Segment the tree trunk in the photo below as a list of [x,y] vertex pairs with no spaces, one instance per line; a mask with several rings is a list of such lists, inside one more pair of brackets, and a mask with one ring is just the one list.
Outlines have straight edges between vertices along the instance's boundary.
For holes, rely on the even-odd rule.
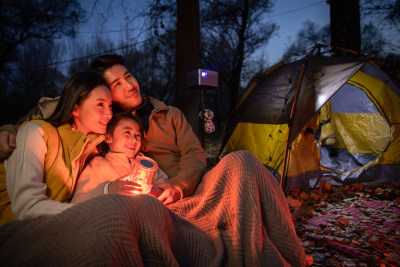
[[199,105],[200,95],[199,91],[188,89],[186,85],[187,79],[187,73],[197,68],[198,68],[199,56],[200,36],[199,13],[199,0],[177,0],[177,24],[176,47],[176,84],[175,105],[182,110],[193,129],[194,132],[199,136],[199,132],[198,128],[199,122],[197,115],[199,113],[200,109]]
[[230,112],[232,112],[238,102],[239,90],[240,88],[241,74],[243,66],[244,56],[244,47],[246,38],[245,33],[248,26],[249,12],[249,4],[247,0],[244,3],[244,7],[243,12],[241,17],[242,19],[240,30],[238,33],[238,45],[236,51],[236,55],[234,65],[232,81],[230,101]]
[[[330,5],[331,35],[331,46],[347,49],[358,52],[362,51],[361,50],[361,40],[360,21],[359,0],[333,0],[329,1]],[[337,54],[345,54],[345,52],[339,50]]]

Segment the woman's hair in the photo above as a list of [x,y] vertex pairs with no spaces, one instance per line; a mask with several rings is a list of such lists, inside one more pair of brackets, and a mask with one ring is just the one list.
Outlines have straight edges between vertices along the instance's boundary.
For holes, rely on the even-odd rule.
[[[119,123],[123,120],[133,120],[137,122],[140,128],[141,138],[141,150],[143,150],[144,149],[146,145],[145,134],[144,128],[141,119],[136,115],[131,114],[133,113],[127,112],[122,112],[114,115],[108,123],[107,126],[106,134],[114,135],[113,134],[115,129]],[[102,141],[101,146],[98,147],[98,148],[100,152],[103,156],[108,152],[109,148],[107,143],[103,142]]]
[[46,121],[57,127],[67,123],[72,123],[72,115],[74,108],[76,104],[80,105],[88,96],[93,89],[101,85],[105,85],[108,89],[109,88],[108,84],[103,77],[92,72],[80,72],[71,76],[67,81],[62,91],[61,96],[55,109],[53,113]]
[[121,55],[113,54],[106,54],[97,57],[93,59],[90,65],[89,71],[93,72],[99,75],[103,76],[105,71],[113,66],[118,64],[122,65],[126,67],[123,57]]

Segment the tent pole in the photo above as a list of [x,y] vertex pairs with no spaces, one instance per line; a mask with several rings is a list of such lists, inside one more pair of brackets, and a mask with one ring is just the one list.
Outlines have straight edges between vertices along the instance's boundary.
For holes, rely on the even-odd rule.
[[314,48],[313,50],[311,50],[309,54],[305,57],[304,62],[301,66],[300,74],[296,88],[294,99],[292,104],[290,116],[288,124],[288,128],[285,147],[284,155],[281,174],[280,185],[283,191],[284,191],[286,184],[287,168],[288,170],[287,163],[287,159],[289,151],[289,139],[290,131],[292,127],[294,114],[298,96],[300,90],[304,75],[306,64],[313,53]]

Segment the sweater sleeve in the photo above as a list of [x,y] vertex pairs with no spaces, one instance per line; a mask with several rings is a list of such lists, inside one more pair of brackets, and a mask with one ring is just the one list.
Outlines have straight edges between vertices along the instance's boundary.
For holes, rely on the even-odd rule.
[[106,179],[105,175],[108,171],[104,168],[105,160],[101,157],[95,157],[85,168],[82,172],[77,182],[75,191],[71,202],[75,204],[78,203],[83,202],[90,199],[104,194],[104,187],[107,182],[111,181],[111,179]]
[[73,205],[69,203],[63,203],[52,200],[46,195],[47,185],[43,182],[44,172],[44,165],[45,155],[47,151],[47,147],[44,138],[44,132],[42,127],[38,123],[30,122],[23,125],[18,131],[16,140],[17,147],[9,158],[6,164],[6,179],[7,189],[11,202],[11,208],[13,213],[17,219],[22,219],[38,217],[44,215],[50,215],[60,213]]

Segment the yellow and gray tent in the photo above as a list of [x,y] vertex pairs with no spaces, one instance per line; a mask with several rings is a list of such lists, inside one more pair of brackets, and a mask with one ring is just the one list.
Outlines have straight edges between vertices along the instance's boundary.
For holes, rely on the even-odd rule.
[[397,80],[392,79],[375,64],[358,57],[330,57],[315,55],[290,63],[279,63],[263,73],[249,87],[227,122],[221,139],[222,155],[237,150],[247,150],[251,152],[281,180],[282,169],[286,170],[284,190],[288,191],[297,188],[312,188],[323,178],[334,184],[373,183],[400,180],[400,88]]

